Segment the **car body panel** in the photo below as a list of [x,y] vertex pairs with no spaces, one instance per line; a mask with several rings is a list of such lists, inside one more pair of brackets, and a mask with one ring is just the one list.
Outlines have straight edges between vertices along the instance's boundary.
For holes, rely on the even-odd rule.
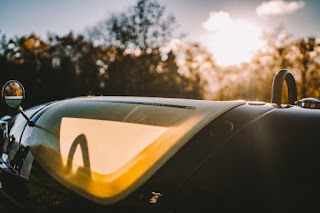
[[[66,208],[77,209],[77,211],[94,209],[98,212],[202,212],[213,209],[219,212],[235,212],[242,208],[250,212],[271,212],[275,210],[295,211],[320,210],[318,206],[320,184],[316,181],[320,178],[319,159],[320,146],[317,140],[320,111],[316,109],[310,109],[289,105],[281,106],[263,103],[241,102],[229,109],[211,117],[178,149],[170,156],[165,154],[168,160],[159,159],[146,173],[145,170],[153,157],[167,147],[156,146],[156,151],[149,150],[171,127],[178,132],[179,125],[194,115],[196,109],[217,110],[222,102],[214,102],[172,99],[108,97],[78,98],[60,101],[45,107],[33,114],[33,119],[36,124],[35,128],[26,124],[20,140],[21,144],[18,150],[9,163],[0,163],[1,197],[15,206],[40,210]],[[119,180],[129,181],[133,178],[125,175],[137,175],[138,181],[129,183],[129,187],[120,191],[121,197],[108,197],[110,202],[102,202],[96,197],[90,198],[91,188],[102,191],[111,186],[117,186]],[[121,132],[120,141],[129,138],[131,144],[127,146],[111,147],[106,142],[101,149],[95,147],[104,142],[95,133],[105,140],[114,139],[116,132]],[[133,149],[137,145],[143,145],[134,151],[131,157],[124,158],[113,165],[103,160],[113,155],[117,159],[117,150]],[[134,161],[133,167],[140,164],[134,158],[142,159],[148,157],[137,168],[127,171],[121,170]],[[25,159],[17,157],[23,147],[31,146]],[[135,141],[133,135],[140,132],[145,133],[148,137]],[[23,164],[20,174],[17,165],[12,159],[18,159]],[[116,173],[121,174],[112,180],[104,181]],[[192,131],[192,127],[188,126],[181,131]],[[78,134],[88,136],[84,139],[78,138]],[[103,170],[103,163],[111,168]],[[100,150],[106,155],[98,155]],[[165,144],[168,140],[163,140],[161,144]],[[85,185],[78,188],[76,184]]]
[[[244,101],[217,102],[161,98],[117,97],[93,97],[91,98],[77,98],[64,101],[45,111],[36,122],[37,126],[30,135],[29,144],[34,157],[42,167],[46,171],[59,182],[66,187],[88,199],[101,204],[108,204],[116,202],[125,197],[140,186],[146,181],[191,138],[211,121],[223,113],[233,108],[244,104]],[[78,144],[82,150],[77,149]]]

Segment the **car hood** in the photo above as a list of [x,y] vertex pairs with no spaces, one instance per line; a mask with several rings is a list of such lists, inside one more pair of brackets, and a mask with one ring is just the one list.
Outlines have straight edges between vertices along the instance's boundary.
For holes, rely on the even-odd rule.
[[245,103],[244,101],[226,101],[222,102],[161,98],[125,97],[88,97],[84,98],[76,98],[62,101],[48,108],[37,121],[37,128],[32,131],[29,142],[33,156],[42,167],[48,173],[60,183],[73,191],[94,202],[102,204],[111,204],[125,197],[144,183],[185,144],[198,132],[216,117],[229,110]]

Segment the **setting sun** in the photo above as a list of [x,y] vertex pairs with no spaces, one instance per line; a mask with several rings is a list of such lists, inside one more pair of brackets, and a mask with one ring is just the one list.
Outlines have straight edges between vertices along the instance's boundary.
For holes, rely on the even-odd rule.
[[229,14],[221,11],[222,12],[211,12],[208,19],[203,23],[203,27],[208,30],[208,34],[203,38],[204,42],[207,44],[208,50],[214,53],[215,58],[218,65],[227,66],[249,61],[253,52],[263,47],[263,41],[261,40],[261,36],[262,32],[258,27],[251,23],[245,21],[239,20],[232,20]]

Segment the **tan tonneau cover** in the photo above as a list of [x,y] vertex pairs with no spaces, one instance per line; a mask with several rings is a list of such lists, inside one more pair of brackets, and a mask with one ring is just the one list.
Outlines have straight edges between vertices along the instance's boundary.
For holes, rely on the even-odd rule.
[[76,98],[62,101],[51,106],[39,119],[36,124],[42,128],[34,128],[30,140],[31,150],[34,157],[43,168],[60,183],[75,192],[97,203],[104,204],[114,203],[125,197],[147,180],[169,159],[203,127],[218,116],[234,107],[244,104],[244,101],[232,101],[220,102],[179,99],[131,97],[91,97],[89,98]]

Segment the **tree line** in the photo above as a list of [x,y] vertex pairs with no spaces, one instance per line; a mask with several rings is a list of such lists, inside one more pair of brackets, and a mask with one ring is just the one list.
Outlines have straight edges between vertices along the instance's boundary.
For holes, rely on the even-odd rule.
[[110,18],[97,24],[89,29],[82,35],[76,35],[71,32],[67,35],[61,36],[49,32],[47,40],[43,40],[35,34],[20,37],[8,38],[1,33],[0,50],[0,84],[4,84],[8,79],[16,79],[25,85],[27,100],[24,104],[27,107],[46,102],[78,96],[97,95],[115,95],[152,96],[203,99],[205,82],[192,69],[182,74],[177,63],[176,54],[171,50],[163,52],[162,47],[172,39],[172,34],[176,24],[175,18],[166,12],[165,7],[155,1],[145,0],[139,0],[136,5],[131,6],[127,11],[114,15]]
[[[275,73],[282,68],[289,69],[294,73],[297,80],[300,98],[310,96],[319,98],[320,80],[319,65],[320,59],[319,46],[320,42],[314,38],[305,38],[297,39],[278,30],[270,34],[266,34],[264,39],[268,44],[266,49],[256,53],[251,62],[235,66],[223,67],[217,66],[212,55],[204,48],[197,44],[191,44],[183,40],[173,48],[168,48],[168,43],[176,38],[175,31],[177,25],[175,17],[167,12],[165,7],[153,0],[138,0],[136,4],[130,7],[124,12],[116,14],[87,29],[85,33],[76,35],[71,32],[63,37],[50,32],[45,41],[35,34],[24,36],[9,38],[0,32],[0,84],[3,85],[7,80],[14,79],[19,81],[25,86],[27,99],[24,105],[28,107],[45,102],[79,96],[96,95],[117,95],[150,96],[220,100],[232,100],[237,99],[270,101],[272,80]],[[1,109],[3,113],[5,109],[2,104]]]

